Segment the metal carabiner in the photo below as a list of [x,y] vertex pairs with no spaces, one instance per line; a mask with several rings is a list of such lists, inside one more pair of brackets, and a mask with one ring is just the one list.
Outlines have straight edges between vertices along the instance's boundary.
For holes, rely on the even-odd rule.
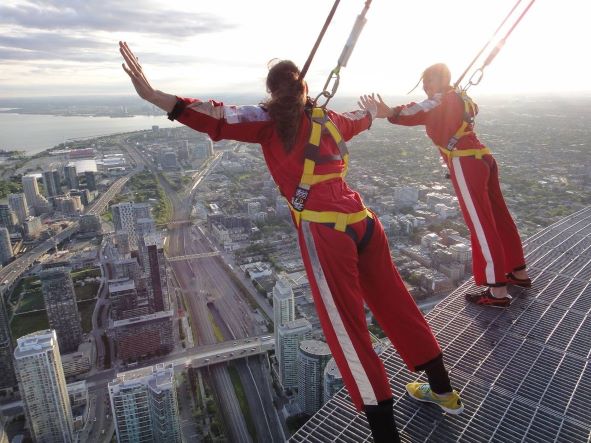
[[[340,71],[341,65],[332,70],[327,79],[323,88],[323,91],[314,99],[313,104],[316,108],[320,97],[324,97],[326,98],[325,102],[318,107],[325,108],[329,101],[337,92],[340,80]],[[328,89],[332,81],[333,83],[332,87],[330,92]]]
[[[474,86],[479,84],[483,77],[483,72],[484,74],[483,68],[478,68],[471,76],[466,87],[463,88],[464,91],[467,91],[470,86],[474,85]],[[478,75],[477,79],[475,77]]]

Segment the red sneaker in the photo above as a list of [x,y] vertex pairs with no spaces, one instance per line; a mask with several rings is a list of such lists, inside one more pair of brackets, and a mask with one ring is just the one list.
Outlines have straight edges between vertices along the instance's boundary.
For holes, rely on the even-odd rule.
[[500,298],[494,297],[490,291],[490,288],[485,290],[477,293],[466,293],[465,297],[467,301],[480,305],[495,307],[508,307],[511,303],[511,296],[508,296]]
[[509,273],[508,275],[507,273],[507,283],[525,288],[531,288],[532,286],[532,282],[530,278],[522,279],[518,278],[513,275],[513,273]]

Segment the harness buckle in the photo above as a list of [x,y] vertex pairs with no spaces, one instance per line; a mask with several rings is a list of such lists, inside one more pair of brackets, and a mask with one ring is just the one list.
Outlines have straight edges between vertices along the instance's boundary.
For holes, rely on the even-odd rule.
[[453,151],[455,147],[455,146],[459,140],[459,138],[455,136],[452,136],[449,140],[446,149],[449,151]]
[[309,194],[309,189],[302,188],[301,186],[298,186],[293,197],[292,196],[291,205],[296,211],[301,212],[304,210],[305,204]]

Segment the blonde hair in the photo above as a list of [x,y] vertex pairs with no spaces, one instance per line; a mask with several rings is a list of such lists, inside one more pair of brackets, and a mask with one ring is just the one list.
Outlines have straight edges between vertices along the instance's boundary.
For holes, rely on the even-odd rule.
[[424,70],[421,78],[423,79],[426,77],[434,78],[433,77],[440,79],[442,83],[449,85],[451,82],[451,73],[449,69],[446,64],[442,63],[437,63],[430,66]]

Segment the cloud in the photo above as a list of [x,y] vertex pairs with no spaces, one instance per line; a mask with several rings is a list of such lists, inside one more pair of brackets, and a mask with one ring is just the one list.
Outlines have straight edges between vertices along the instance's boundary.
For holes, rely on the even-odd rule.
[[[87,63],[116,62],[118,65],[121,61],[117,42],[111,41],[102,41],[92,36],[62,34],[55,32],[32,32],[26,35],[15,36],[11,35],[0,35],[0,59],[3,63],[13,61],[65,61]],[[172,55],[150,52],[142,52],[141,59],[143,63],[168,65],[175,64],[187,64],[186,58]],[[191,62],[205,63],[214,60],[203,57],[191,56]]]
[[18,4],[0,5],[0,24],[17,26],[28,29],[49,30],[101,31],[110,32],[133,32],[172,38],[184,38],[198,34],[218,32],[235,27],[218,16],[205,13],[188,13],[164,9],[152,1],[130,2],[114,0],[28,0]]

